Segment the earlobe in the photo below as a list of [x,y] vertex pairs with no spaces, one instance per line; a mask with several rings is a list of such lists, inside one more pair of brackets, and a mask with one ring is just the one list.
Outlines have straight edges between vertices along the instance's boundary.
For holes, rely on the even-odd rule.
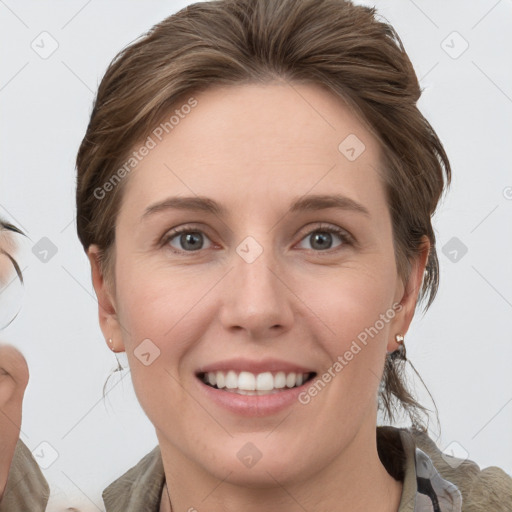
[[[116,307],[112,292],[109,285],[102,274],[100,262],[100,255],[101,251],[97,245],[91,244],[88,249],[87,254],[91,267],[91,276],[98,303],[98,315],[100,326],[108,346],[116,352],[121,351],[117,346],[118,344],[117,340],[122,343],[122,339],[118,321]],[[116,340],[111,343],[107,340]]]
[[404,283],[402,296],[399,300],[401,307],[400,314],[394,326],[394,330],[391,334],[391,339],[388,344],[388,351],[392,352],[399,348],[399,343],[395,340],[395,335],[405,336],[414,315],[418,298],[422,285],[431,245],[428,237],[424,234],[419,252],[411,263],[411,268],[406,282]]

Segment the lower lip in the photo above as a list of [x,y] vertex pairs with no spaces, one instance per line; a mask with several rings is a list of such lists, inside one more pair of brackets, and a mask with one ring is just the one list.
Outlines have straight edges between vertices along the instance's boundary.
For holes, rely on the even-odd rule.
[[310,384],[312,379],[299,386],[274,393],[263,395],[242,395],[237,393],[214,388],[206,384],[201,379],[196,378],[202,392],[206,395],[209,400],[238,415],[252,417],[260,417],[275,414],[285,409],[295,403],[299,403],[298,397]]

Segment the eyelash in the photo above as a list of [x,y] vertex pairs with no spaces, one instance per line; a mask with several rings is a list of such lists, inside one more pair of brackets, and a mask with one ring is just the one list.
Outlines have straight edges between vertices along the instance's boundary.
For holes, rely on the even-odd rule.
[[[301,238],[301,241],[311,235],[317,232],[335,234],[339,236],[342,242],[341,246],[334,248],[323,250],[311,250],[314,252],[320,254],[325,253],[330,254],[334,251],[340,250],[344,245],[355,245],[355,240],[348,232],[343,229],[329,225],[322,225],[308,232],[305,236]],[[190,233],[199,233],[206,235],[201,229],[196,229],[186,226],[182,226],[174,229],[166,234],[159,245],[162,247],[167,246],[174,254],[188,254],[193,255],[202,251],[201,250],[191,251],[178,250],[168,244],[169,242],[179,235]]]

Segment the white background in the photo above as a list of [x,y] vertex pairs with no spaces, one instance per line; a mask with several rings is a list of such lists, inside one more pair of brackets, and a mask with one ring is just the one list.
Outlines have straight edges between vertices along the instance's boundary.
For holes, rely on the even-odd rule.
[[[102,400],[102,386],[117,362],[105,344],[97,320],[97,305],[91,284],[89,266],[75,232],[75,155],[87,125],[94,95],[105,69],[115,54],[154,24],[190,2],[164,1],[21,1],[0,1],[0,173],[0,215],[24,228],[31,241],[23,262],[27,286],[20,316],[0,336],[22,350],[30,368],[30,382],[25,396],[22,439],[32,451],[45,441],[59,453],[55,462],[44,472],[52,491],[50,510],[64,510],[64,505],[82,510],[104,510],[100,491],[158,444],[153,428],[135,399],[128,370],[110,379],[106,401]],[[512,133],[512,1],[399,0],[370,3],[398,30],[424,90],[419,106],[442,139],[453,167],[453,184],[435,219],[442,283],[435,303],[423,318],[419,312],[406,338],[409,356],[424,379],[439,408],[442,430],[438,445],[475,460],[482,467],[497,465],[512,475],[512,263],[512,178],[510,150]],[[58,44],[57,51],[44,60],[30,46],[46,30]],[[44,264],[29,249],[44,236],[58,248],[54,257]],[[469,249],[455,263],[442,253],[443,246],[455,236]],[[443,49],[450,45],[452,54],[460,52],[464,43],[454,30],[470,45],[458,58],[453,58]],[[429,406],[424,389],[418,388],[419,400]]]

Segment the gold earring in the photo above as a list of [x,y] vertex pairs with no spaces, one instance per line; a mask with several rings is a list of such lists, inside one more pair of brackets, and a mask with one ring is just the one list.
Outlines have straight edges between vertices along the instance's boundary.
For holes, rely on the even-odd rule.
[[396,342],[400,345],[402,345],[404,341],[404,336],[400,334],[397,334],[395,337]]

